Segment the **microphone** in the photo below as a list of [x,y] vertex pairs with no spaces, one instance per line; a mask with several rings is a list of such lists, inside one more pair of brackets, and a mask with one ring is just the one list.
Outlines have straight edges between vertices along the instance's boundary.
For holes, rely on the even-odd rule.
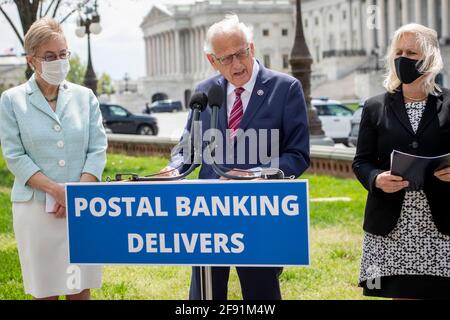
[[[195,159],[201,155],[196,146],[195,141],[199,139],[198,137],[196,137],[195,123],[199,121],[201,112],[202,112],[206,109],[208,102],[208,98],[205,94],[200,92],[195,92],[192,96],[189,103],[189,106],[192,110],[192,118],[190,130],[191,154],[193,154],[192,159],[190,166],[183,174],[176,176],[165,177],[158,174],[141,177],[136,174],[124,174],[120,173],[116,174],[116,181],[120,181],[123,175],[127,175],[131,176],[131,181],[171,181],[180,180],[184,178],[194,171],[196,167],[196,163]],[[201,140],[201,131],[200,133],[200,138]]]
[[[224,100],[224,96],[223,88],[218,85],[213,85],[208,92],[208,96],[209,104],[212,109],[211,122],[211,127],[213,134],[211,138],[211,141],[208,145],[209,150],[209,154],[211,158],[211,165],[216,174],[220,175],[219,176],[234,180],[251,180],[258,176],[243,176],[231,175],[222,170],[215,160],[215,150],[216,146],[215,144],[216,138],[216,134],[218,127],[218,113],[221,106]],[[241,170],[250,173],[249,171]]]
[[[201,142],[201,137],[202,133],[195,130],[199,128],[196,124],[200,121],[200,113],[204,111],[208,104],[208,97],[203,92],[197,92],[193,94],[190,100],[189,105],[193,112],[191,122],[190,132],[191,154],[191,162],[192,160],[191,167],[187,170],[189,171],[194,164],[201,158],[201,152],[198,152],[200,148],[195,142]],[[198,135],[200,136],[200,141],[197,136]],[[195,169],[195,167],[191,170]]]
[[218,127],[218,112],[221,107],[224,100],[224,95],[223,88],[218,85],[213,85],[208,91],[208,96],[209,104],[212,110],[211,121],[211,128],[214,134],[212,135],[210,145],[212,145],[211,154],[213,160],[212,163],[215,164],[214,158],[215,156],[215,131]]
[[190,108],[194,110],[194,109],[198,109],[201,112],[205,110],[207,106],[208,102],[208,96],[205,94],[201,92],[197,92],[192,95],[192,96],[189,103]]

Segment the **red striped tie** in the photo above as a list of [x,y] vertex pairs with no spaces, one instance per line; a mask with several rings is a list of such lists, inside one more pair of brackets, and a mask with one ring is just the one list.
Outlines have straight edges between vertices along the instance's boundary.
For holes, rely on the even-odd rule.
[[241,120],[243,116],[243,106],[241,98],[241,94],[246,90],[243,88],[237,88],[236,87],[235,92],[236,97],[231,111],[228,123],[228,127],[230,130],[230,137],[233,141],[236,136]]

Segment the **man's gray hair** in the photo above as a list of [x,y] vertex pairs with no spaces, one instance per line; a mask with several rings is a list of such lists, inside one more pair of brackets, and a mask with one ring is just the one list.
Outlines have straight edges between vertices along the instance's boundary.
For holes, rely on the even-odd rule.
[[215,36],[219,34],[229,34],[238,32],[242,33],[245,37],[248,43],[253,42],[253,33],[252,29],[240,21],[236,14],[227,14],[224,19],[212,25],[208,30],[204,46],[204,51],[207,55],[213,53],[212,41]]

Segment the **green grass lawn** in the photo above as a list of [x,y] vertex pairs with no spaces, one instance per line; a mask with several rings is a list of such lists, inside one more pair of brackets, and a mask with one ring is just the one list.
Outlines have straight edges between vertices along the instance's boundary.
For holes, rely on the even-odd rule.
[[[329,203],[312,202],[310,206],[311,234],[311,266],[307,268],[286,267],[281,277],[282,292],[284,299],[363,299],[361,291],[357,286],[363,232],[361,228],[366,192],[356,180],[312,175],[306,175],[301,178],[310,180],[310,198],[337,197],[350,197],[352,202],[333,202]],[[106,266],[104,270],[103,285],[101,289],[93,290],[93,298],[98,299],[186,299],[188,295],[190,272],[190,267],[180,267]],[[13,233],[11,211],[11,205],[9,199],[13,178],[6,168],[4,161],[0,156],[0,299],[31,299],[23,293],[20,266]],[[119,171],[147,174],[157,171],[167,163],[167,159],[151,157],[131,157],[120,155],[108,155],[108,162],[104,177]],[[229,299],[242,299],[236,271],[232,270],[229,286]]]

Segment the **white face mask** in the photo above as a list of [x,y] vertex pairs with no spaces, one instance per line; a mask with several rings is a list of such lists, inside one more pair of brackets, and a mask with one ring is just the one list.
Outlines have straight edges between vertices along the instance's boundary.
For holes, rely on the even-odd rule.
[[65,79],[70,69],[69,59],[59,59],[57,60],[47,62],[43,60],[41,64],[42,68],[42,73],[39,75],[48,83],[56,86],[61,84]]

